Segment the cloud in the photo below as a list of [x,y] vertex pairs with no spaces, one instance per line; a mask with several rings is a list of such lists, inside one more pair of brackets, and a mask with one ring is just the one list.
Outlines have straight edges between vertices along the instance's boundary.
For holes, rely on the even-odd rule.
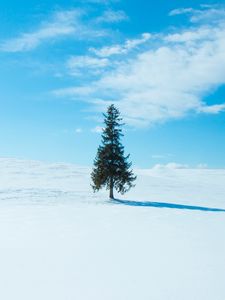
[[181,164],[173,162],[171,162],[167,164],[157,164],[152,168],[155,169],[170,169],[174,170],[179,169],[186,169],[190,168],[189,165],[185,164]]
[[165,169],[171,170],[194,169],[206,169],[208,168],[207,164],[198,164],[197,166],[191,167],[187,164],[183,164],[172,162],[165,164],[158,164],[154,165],[152,169],[157,170],[167,170]]
[[27,33],[23,33],[21,36],[7,40],[0,45],[1,51],[10,52],[15,52],[28,51],[33,49],[40,45],[44,41],[74,34],[76,31],[75,25],[78,21],[82,11],[76,10],[72,10],[70,11],[66,11],[56,12],[53,16],[50,21],[44,23],[36,30],[32,32]]
[[190,29],[192,30],[185,30],[182,32],[177,33],[169,34],[166,36],[165,37],[165,41],[175,43],[183,43],[192,42],[205,39],[211,40],[210,39],[210,34],[212,38],[211,39],[212,40],[214,39],[214,35],[216,34],[218,30],[215,27],[215,29],[208,27],[202,27],[200,28],[195,29],[197,30]]
[[79,86],[77,87],[72,87],[59,89],[52,91],[52,94],[58,97],[65,97],[63,96],[74,98],[72,97],[79,96],[83,96],[87,97],[89,95],[93,92],[93,88],[90,86]]
[[67,66],[71,75],[77,76],[79,75],[86,69],[90,72],[95,73],[99,71],[97,70],[104,68],[109,65],[109,60],[106,58],[99,58],[88,56],[72,56],[67,62]]
[[76,129],[75,130],[76,135],[77,134],[81,134],[83,132],[82,128],[78,128]]
[[[129,19],[123,10],[116,11],[111,9],[104,10],[99,16],[95,17],[86,9],[70,9],[72,10],[57,11],[47,20],[42,22],[37,28],[21,34],[17,37],[6,40],[0,43],[0,51],[5,52],[24,52],[32,50],[36,48],[46,41],[54,40],[61,38],[75,38],[79,40],[86,40],[84,41],[95,39],[109,34],[108,30],[103,28],[103,24],[108,23],[117,23]],[[99,3],[105,4],[110,3],[107,1],[96,1]]]
[[91,129],[92,134],[93,133],[102,133],[103,129],[103,127],[99,126],[97,126]]
[[97,17],[95,21],[98,23],[117,23],[128,19],[128,17],[125,12],[121,10],[117,11],[112,10],[110,9],[111,10],[106,10],[101,16]]
[[144,44],[145,43],[151,38],[151,34],[149,33],[143,33],[139,39],[130,39],[126,40],[125,44],[121,45],[115,45],[102,47],[101,49],[90,48],[89,50],[94,53],[98,56],[103,57],[108,57],[113,55],[117,55],[126,54],[131,50],[135,48],[140,45]]
[[[206,96],[225,83],[225,19],[218,19],[217,23],[188,25],[186,29],[173,29],[173,33],[155,34],[150,44],[143,41],[150,39],[151,35],[143,34],[141,38],[127,41],[120,45],[89,50],[99,58],[108,58],[109,69],[103,67],[98,79],[94,77],[85,84],[85,80],[82,85],[54,91],[56,96],[67,96],[92,103],[94,107],[100,111],[104,110],[110,103],[114,103],[121,111],[125,122],[135,127],[151,126],[155,124],[183,118],[190,114],[199,113],[215,114],[224,111],[225,103],[209,105],[204,100]],[[128,50],[138,46],[137,51],[132,52]],[[123,53],[127,55],[118,55]]]
[[222,109],[223,106],[208,107],[202,100],[203,96],[212,89],[225,81],[225,63],[221,63],[225,57],[225,44],[223,41],[216,51],[214,44],[209,43],[196,45],[192,50],[185,45],[177,47],[175,44],[160,47],[155,50],[150,50],[138,55],[135,59],[118,67],[90,85],[64,91],[68,96],[68,92],[74,95],[85,95],[89,100],[98,97],[100,101],[94,102],[102,109],[104,105],[108,105],[108,101],[114,102],[121,110],[124,116],[126,122],[135,126],[147,126],[151,124],[184,117],[189,112],[195,111],[211,113]]
[[177,8],[179,9],[175,9],[169,12],[169,16],[173,16],[192,13],[195,11],[193,8]]
[[93,20],[90,18],[85,21],[81,18],[85,16],[86,12],[80,9],[72,9],[74,10],[61,11],[55,12],[49,20],[44,22],[35,30],[24,33],[17,37],[4,41],[0,44],[0,51],[7,52],[23,52],[32,50],[36,48],[42,44],[42,43],[50,40],[54,40],[65,37],[75,38],[79,40],[86,40],[104,36],[108,34],[103,28],[96,27]]
[[182,14],[189,15],[190,17],[190,21],[194,23],[203,22],[209,22],[213,23],[215,22],[217,23],[219,19],[224,19],[225,15],[225,10],[224,6],[220,5],[201,5],[199,9],[187,8],[180,8],[170,11],[169,16],[184,15]]
[[199,108],[199,112],[201,112],[211,114],[217,114],[221,112],[225,111],[225,103],[223,104],[219,104],[207,106],[203,106]]

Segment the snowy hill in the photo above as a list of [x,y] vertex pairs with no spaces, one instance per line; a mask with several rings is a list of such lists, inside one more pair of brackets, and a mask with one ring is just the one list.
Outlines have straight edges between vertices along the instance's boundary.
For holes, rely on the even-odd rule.
[[134,170],[138,177],[136,188],[124,196],[118,196],[120,200],[112,202],[108,201],[108,193],[104,191],[93,195],[90,185],[90,169],[68,164],[49,164],[41,162],[1,158],[0,163],[0,236],[1,240],[0,251],[0,299],[9,300],[13,299],[30,300],[75,300],[129,300],[181,300],[225,300],[225,261],[224,257],[225,249],[224,227],[225,223],[225,170],[196,169],[178,168],[169,166],[143,170]]

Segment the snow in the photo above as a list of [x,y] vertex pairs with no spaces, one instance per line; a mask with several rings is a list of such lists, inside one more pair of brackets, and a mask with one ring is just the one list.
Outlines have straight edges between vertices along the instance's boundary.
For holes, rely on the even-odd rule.
[[[225,279],[225,239],[224,235],[225,217],[225,170],[166,168],[157,168],[135,171],[138,176],[136,187],[124,196],[118,196],[121,201],[108,201],[108,192],[102,191],[93,195],[90,185],[90,168],[60,163],[53,164],[41,162],[1,158],[0,166],[0,299],[9,300],[15,299],[28,300],[137,300],[191,300],[225,300]],[[221,210],[209,210],[216,207]]]

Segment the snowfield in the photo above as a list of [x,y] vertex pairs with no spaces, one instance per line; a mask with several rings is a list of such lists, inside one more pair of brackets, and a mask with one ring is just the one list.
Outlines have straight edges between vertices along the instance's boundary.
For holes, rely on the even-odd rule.
[[147,170],[134,170],[138,177],[135,188],[124,196],[118,196],[119,201],[109,201],[107,192],[103,191],[93,195],[90,185],[90,169],[68,164],[57,164],[2,158],[0,164],[0,299],[5,300],[155,300],[225,300],[225,170],[199,169],[179,169],[168,167],[159,167]]

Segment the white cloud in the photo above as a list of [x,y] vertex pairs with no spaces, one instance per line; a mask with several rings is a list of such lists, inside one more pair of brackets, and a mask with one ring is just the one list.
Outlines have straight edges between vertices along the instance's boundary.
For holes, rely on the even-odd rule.
[[[49,19],[41,23],[36,29],[32,30],[22,33],[17,37],[6,40],[0,43],[0,51],[7,52],[24,52],[32,50],[36,48],[44,42],[51,40],[55,41],[56,39],[66,37],[75,38],[79,40],[95,39],[96,37],[100,37],[108,35],[109,33],[106,29],[102,28],[104,23],[117,23],[126,20],[128,18],[124,11],[115,11],[111,9],[105,10],[100,16],[93,18],[87,10],[77,9],[71,9],[73,10],[58,11],[53,14]],[[109,1],[99,1],[95,0],[95,2],[104,3],[106,4]]]
[[165,35],[165,41],[169,42],[173,42],[182,43],[191,42],[206,39],[210,39],[210,35],[211,36],[213,41],[214,37],[218,30],[215,27],[215,29],[208,27],[202,27],[195,30],[191,29],[185,30],[181,32],[167,35],[166,37]]
[[109,65],[109,60],[106,58],[99,58],[88,56],[73,56],[68,60],[67,65],[71,75],[80,75],[80,73],[82,73],[84,69],[88,69],[89,71],[96,72],[100,69],[104,68]]
[[143,33],[139,39],[129,39],[126,41],[124,45],[118,45],[106,46],[100,49],[90,48],[89,50],[94,53],[98,56],[103,57],[108,57],[114,55],[127,54],[129,51],[146,42],[151,38],[151,34],[149,33]]
[[225,17],[225,10],[224,6],[216,5],[201,5],[199,9],[187,8],[180,8],[173,10],[169,13],[169,16],[173,16],[185,14],[190,15],[190,21],[194,23],[201,22],[218,22],[219,19],[224,19]]
[[109,9],[111,10],[106,10],[101,16],[97,17],[95,21],[98,23],[117,23],[128,19],[128,17],[125,12],[121,10],[117,11],[113,10]]
[[199,108],[199,112],[202,112],[210,114],[217,114],[223,111],[225,111],[225,103],[223,104],[219,104],[207,106],[203,106]]
[[102,133],[103,129],[103,127],[99,126],[97,126],[93,128],[92,127],[91,132],[96,133]]
[[177,8],[179,9],[175,9],[171,11],[170,10],[169,16],[173,16],[185,14],[192,13],[194,12],[194,9],[192,8]]
[[72,10],[70,11],[64,11],[55,13],[51,20],[42,24],[38,29],[32,32],[27,33],[23,33],[20,37],[11,39],[6,41],[2,43],[0,47],[1,51],[12,52],[28,51],[33,49],[40,45],[44,41],[46,40],[69,35],[74,34],[76,30],[75,26],[74,26],[80,16],[81,12],[76,10]]
[[181,164],[173,162],[170,162],[170,163],[163,165],[165,164],[157,164],[152,168],[155,169],[188,169],[189,167],[189,165],[185,164]]
[[119,45],[114,45],[112,46],[106,46],[100,49],[90,48],[89,50],[94,53],[98,56],[103,57],[108,57],[112,55],[124,53],[124,49]]
[[[155,50],[146,51],[127,64],[120,66],[115,70],[102,77],[99,81],[93,83],[92,87],[89,85],[90,96],[97,93],[105,95],[103,99],[110,99],[115,102],[120,108],[127,122],[136,126],[145,126],[150,124],[183,117],[189,112],[193,111],[212,112],[212,108],[207,110],[207,105],[201,102],[204,94],[225,81],[225,44],[222,39],[218,45],[217,40],[212,42],[205,42],[197,44],[191,49],[185,44],[182,46],[173,45],[163,46]],[[219,107],[214,107],[213,111],[215,111]]]
[[78,128],[76,129],[75,130],[76,135],[77,134],[81,134],[83,132],[82,128]]
[[192,15],[191,20],[193,23],[198,22],[215,22],[217,23],[219,19],[224,19],[225,17],[225,11],[224,7],[218,7],[217,6],[213,7],[199,10],[195,10]]
[[60,97],[66,96],[68,97],[79,96],[86,96],[86,97],[93,92],[93,88],[90,86],[81,86],[79,87],[72,87],[59,89],[55,90],[52,92],[55,96]]
[[85,21],[85,23],[82,19],[83,14],[84,16],[84,11],[77,9],[73,9],[75,10],[61,11],[54,13],[50,20],[44,22],[35,30],[21,34],[19,37],[13,38],[5,41],[0,44],[0,51],[9,52],[18,52],[29,51],[34,49],[44,42],[50,40],[54,40],[58,38],[67,37],[75,37],[78,39],[91,39],[103,36],[107,34],[105,30],[98,28],[96,30],[94,25],[93,27],[93,20]]
[[172,170],[176,170],[181,169],[179,170],[186,169],[206,169],[208,168],[207,164],[202,164],[202,163],[197,165],[193,167],[191,167],[187,164],[183,164],[172,162],[165,164],[158,164],[154,165],[152,169],[157,170],[167,170],[165,169]]
[[[108,70],[104,70],[98,80],[94,80],[85,85],[54,91],[58,95],[64,95],[83,99],[92,103],[100,110],[104,110],[109,103],[115,103],[121,111],[124,118],[125,122],[136,127],[146,126],[170,120],[182,118],[191,113],[209,113],[214,114],[224,111],[225,103],[209,105],[204,101],[204,97],[213,91],[221,85],[225,84],[225,20],[219,19],[217,23],[209,24],[197,24],[186,29],[178,30],[173,30],[173,34],[161,34],[157,36],[157,40],[151,43],[151,49],[148,44],[138,50],[138,54],[127,55],[121,57],[112,55],[126,50],[130,47],[135,47],[136,42],[125,43],[125,46],[112,47],[93,50],[98,57],[107,57],[113,67]],[[146,38],[151,38],[147,34]]]

